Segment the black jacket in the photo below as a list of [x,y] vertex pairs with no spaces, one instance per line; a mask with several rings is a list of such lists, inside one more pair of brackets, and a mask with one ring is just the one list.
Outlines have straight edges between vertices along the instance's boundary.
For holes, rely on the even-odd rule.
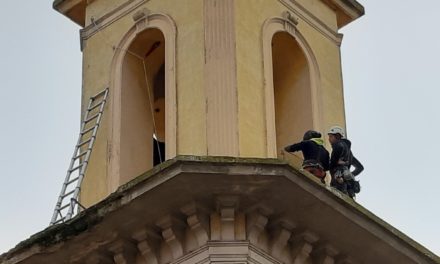
[[311,161],[315,161],[319,163],[323,167],[325,171],[329,170],[329,152],[324,148],[322,139],[310,139],[312,140],[307,140],[288,146],[284,148],[288,152],[302,151],[304,158],[304,162]]
[[344,166],[350,167],[351,166],[355,167],[355,170],[352,172],[353,176],[359,175],[364,169],[363,165],[354,157],[351,151],[351,142],[347,139],[342,139],[332,145],[332,151],[330,161],[330,172],[333,173],[337,169]]

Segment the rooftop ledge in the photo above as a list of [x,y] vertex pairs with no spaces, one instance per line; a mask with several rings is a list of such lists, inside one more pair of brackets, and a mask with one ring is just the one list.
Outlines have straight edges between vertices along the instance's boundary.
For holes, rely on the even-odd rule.
[[[355,0],[322,0],[337,12],[337,19],[338,27],[340,28],[350,23],[365,14],[364,7],[360,3]],[[86,25],[85,18],[87,2],[86,0],[54,0],[53,4],[53,8],[59,12],[63,14],[76,23],[82,27]]]
[[[157,226],[157,219],[171,213],[175,214],[176,208],[183,208],[181,203],[189,201],[201,201],[215,212],[215,196],[225,194],[239,197],[239,210],[247,214],[259,206],[269,209],[272,220],[280,215],[293,221],[299,230],[312,230],[321,238],[331,242],[347,252],[351,252],[364,263],[377,263],[377,259],[390,263],[440,263],[440,258],[407,236],[385,222],[348,197],[333,189],[325,186],[312,176],[296,169],[284,161],[275,159],[216,157],[179,156],[167,161],[122,186],[104,200],[89,208],[65,223],[49,227],[20,243],[14,248],[0,256],[0,263],[14,264],[19,263],[40,263],[50,257],[51,263],[63,263],[72,252],[86,252],[87,244],[96,241],[105,241],[104,234],[114,234],[114,229],[124,223],[140,226]],[[124,225],[124,230],[130,229]],[[133,219],[133,215],[140,216]]]

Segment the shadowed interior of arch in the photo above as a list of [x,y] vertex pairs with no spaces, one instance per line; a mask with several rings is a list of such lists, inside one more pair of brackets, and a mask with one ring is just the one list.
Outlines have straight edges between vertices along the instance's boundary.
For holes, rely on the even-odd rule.
[[[284,147],[295,142],[301,141],[304,132],[313,127],[312,105],[310,75],[309,65],[302,49],[294,38],[286,32],[277,32],[272,39],[273,77],[275,112],[276,140],[278,157],[280,156]],[[300,160],[294,160],[295,163]]]
[[165,42],[164,37],[161,31],[157,29],[148,29],[139,33],[130,45],[123,61],[122,70],[121,115],[121,159],[120,172],[121,182],[126,182],[164,161],[165,157]]

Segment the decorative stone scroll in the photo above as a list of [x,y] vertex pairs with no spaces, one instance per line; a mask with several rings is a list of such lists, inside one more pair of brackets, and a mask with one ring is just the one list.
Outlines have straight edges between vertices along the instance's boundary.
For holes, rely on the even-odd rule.
[[137,250],[136,246],[131,243],[132,242],[121,240],[119,240],[110,245],[108,249],[114,254],[113,258],[115,263],[118,264],[126,264],[135,263],[136,259]]
[[282,14],[283,19],[284,17],[284,27],[285,31],[286,31],[293,36],[297,35],[296,34],[296,26],[298,25],[299,21],[299,19],[289,11],[284,11]]
[[144,30],[148,25],[148,18],[151,13],[150,9],[144,8],[140,10],[133,14],[132,18],[136,25],[136,32],[138,33]]

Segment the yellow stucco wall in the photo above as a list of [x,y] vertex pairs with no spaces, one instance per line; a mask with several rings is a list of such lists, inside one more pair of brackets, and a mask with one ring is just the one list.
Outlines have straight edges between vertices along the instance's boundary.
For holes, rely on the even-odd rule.
[[337,26],[337,20],[335,11],[332,9],[326,4],[321,0],[297,0],[296,2],[309,12],[320,20],[327,26],[332,29],[332,30],[337,31],[338,27]]
[[[177,27],[176,54],[177,109],[177,154],[206,155],[207,151],[206,106],[206,98],[203,73],[205,60],[204,39],[204,0],[150,0],[139,6],[137,10],[147,8],[154,13],[165,13],[173,19]],[[267,133],[266,122],[262,41],[262,28],[265,21],[272,17],[281,17],[283,12],[289,10],[285,1],[275,0],[241,0],[235,2],[234,10],[235,16],[236,71],[237,78],[239,155],[243,157],[267,157],[266,139]],[[317,78],[322,116],[315,129],[324,129],[334,124],[345,124],[339,47],[336,43],[299,16],[298,32],[303,36],[316,59],[319,74]],[[96,34],[87,39],[83,52],[83,110],[90,96],[98,92],[112,83],[112,63],[115,52],[112,46],[118,46],[124,36],[134,25],[132,16],[135,10],[114,21]],[[114,152],[111,139],[111,120],[114,118],[109,110],[114,102],[110,101],[107,105],[82,189],[81,202],[88,206],[102,199],[114,190],[117,180],[109,178],[109,161]],[[330,29],[336,30],[336,16],[330,8],[319,0],[302,0],[298,2]],[[90,17],[98,19],[127,1],[119,0],[95,0],[88,6],[86,24],[90,24]],[[289,11],[301,13],[305,11],[299,9]]]
[[[241,157],[262,157],[266,156],[265,144],[266,126],[264,116],[264,91],[262,37],[262,25],[268,18],[281,17],[283,12],[289,10],[281,1],[273,0],[269,5],[267,0],[236,1],[236,26],[238,91],[239,103],[239,131],[240,153]],[[314,129],[324,129],[333,124],[345,124],[343,101],[340,58],[339,53],[339,47],[335,42],[330,40],[315,28],[300,18],[297,30],[305,39],[317,61],[320,77],[318,81],[319,92],[322,99],[322,109],[323,117],[320,122],[320,126]],[[317,1],[311,1],[303,6],[308,6],[313,13],[332,28],[336,28],[336,15],[329,12],[329,7]],[[302,12],[298,8],[295,12]],[[307,0],[299,2],[309,2]]]
[[[203,9],[202,0],[186,0],[174,1],[152,0],[140,6],[138,10],[146,7],[154,13],[163,13],[171,16],[178,28],[176,53],[177,83],[178,88],[177,101],[179,111],[177,115],[178,127],[188,128],[178,130],[177,149],[178,154],[206,155],[205,100],[202,74],[193,74],[203,72]],[[132,15],[137,11],[134,11],[115,21],[87,40],[83,53],[83,109],[90,96],[100,91],[111,83],[111,66],[115,52],[112,47],[118,45],[130,28],[134,26]],[[109,115],[112,102],[110,101],[106,107],[101,125],[88,168],[82,187],[81,202],[86,206],[93,204],[107,196],[114,189],[110,183],[115,180],[108,178],[109,151],[111,147],[110,132],[110,119],[113,117]],[[93,17],[98,18],[117,7],[125,0],[96,0],[87,8],[87,18]]]
[[91,18],[96,18],[94,19],[101,17],[110,12],[115,8],[127,2],[126,0],[106,0],[104,1],[101,0],[97,1],[89,1],[92,2],[87,5],[86,16],[86,21],[85,25],[87,26],[87,25],[91,24]]

